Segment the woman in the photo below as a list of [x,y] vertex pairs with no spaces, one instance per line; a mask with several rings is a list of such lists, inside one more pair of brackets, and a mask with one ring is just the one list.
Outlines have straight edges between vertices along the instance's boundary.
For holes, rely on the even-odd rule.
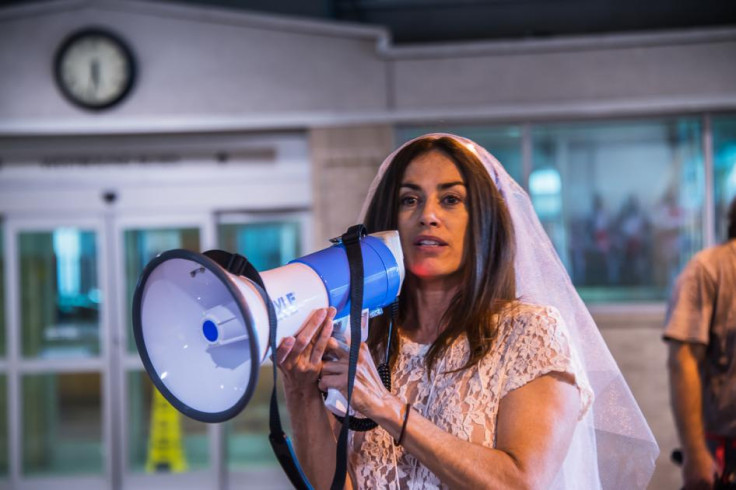
[[[369,231],[399,229],[408,274],[402,290],[396,333],[389,339],[386,319],[373,320],[368,345],[362,345],[352,400],[354,408],[380,425],[374,431],[352,434],[348,488],[643,488],[650,477],[657,448],[625,384],[560,264],[524,193],[486,151],[468,140],[449,135],[429,135],[407,143],[384,162],[373,185],[363,214]],[[329,486],[334,470],[335,422],[322,406],[319,390],[346,388],[347,354],[330,336],[333,311],[317,311],[295,338],[285,340],[278,350],[300,461],[317,489]],[[603,398],[593,408],[614,406],[622,420],[593,420],[590,408],[592,393],[584,364]],[[391,393],[382,386],[374,363],[383,362],[387,345],[393,381]],[[608,460],[598,472],[594,430],[607,430],[598,447]],[[322,362],[325,351],[338,359]]]

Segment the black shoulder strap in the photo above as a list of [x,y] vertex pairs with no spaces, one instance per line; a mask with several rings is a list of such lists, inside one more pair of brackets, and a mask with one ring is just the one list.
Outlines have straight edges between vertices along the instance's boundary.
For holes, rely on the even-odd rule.
[[337,443],[336,464],[334,478],[330,490],[339,490],[344,489],[347,472],[347,443],[350,420],[351,399],[361,339],[361,317],[363,300],[364,272],[360,240],[366,233],[365,227],[361,224],[351,226],[341,238],[346,251],[350,273],[350,313],[351,341],[349,353],[347,400],[346,413]]

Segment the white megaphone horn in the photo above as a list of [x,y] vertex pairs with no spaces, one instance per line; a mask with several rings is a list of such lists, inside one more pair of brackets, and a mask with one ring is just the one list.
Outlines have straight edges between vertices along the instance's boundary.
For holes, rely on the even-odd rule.
[[[145,268],[136,287],[133,304],[133,328],[136,344],[145,368],[156,387],[173,406],[189,417],[206,422],[221,422],[236,416],[248,403],[257,383],[259,369],[269,352],[269,323],[267,306],[253,281],[245,277],[231,273],[206,255],[184,250],[170,250],[155,257]],[[349,314],[350,272],[344,245],[337,244],[260,274],[275,309],[277,318],[277,346],[285,336],[293,336],[315,309],[332,306],[337,309],[336,322],[345,325]],[[386,231],[365,236],[360,241],[364,270],[364,310],[375,311],[394,302],[399,293],[404,276],[403,256],[397,231]]]

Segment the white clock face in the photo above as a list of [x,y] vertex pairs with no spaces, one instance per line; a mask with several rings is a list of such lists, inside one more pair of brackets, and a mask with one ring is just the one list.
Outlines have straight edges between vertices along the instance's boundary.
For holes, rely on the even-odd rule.
[[122,44],[114,38],[102,33],[90,32],[75,36],[62,47],[57,60],[57,79],[63,91],[74,101],[87,107],[94,108],[108,107],[121,99],[128,91],[132,83],[133,69],[131,56]]

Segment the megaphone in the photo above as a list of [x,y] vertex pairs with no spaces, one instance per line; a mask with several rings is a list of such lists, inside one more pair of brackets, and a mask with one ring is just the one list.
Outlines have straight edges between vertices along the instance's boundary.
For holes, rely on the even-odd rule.
[[[206,255],[184,250],[171,250],[159,254],[145,268],[135,289],[132,318],[135,341],[145,369],[156,387],[173,406],[189,417],[203,422],[222,422],[234,417],[248,404],[257,383],[259,368],[269,352],[269,324],[267,304],[257,285],[250,279],[227,271],[225,267]],[[285,336],[294,336],[314,309],[332,306],[337,309],[336,322],[344,325],[349,314],[350,272],[344,245],[338,243],[315,253],[296,259],[281,267],[262,272],[261,279],[275,310],[277,319],[277,346]],[[363,310],[374,312],[393,303],[398,295],[404,278],[403,256],[397,231],[387,231],[364,236],[360,241],[364,272]]]

